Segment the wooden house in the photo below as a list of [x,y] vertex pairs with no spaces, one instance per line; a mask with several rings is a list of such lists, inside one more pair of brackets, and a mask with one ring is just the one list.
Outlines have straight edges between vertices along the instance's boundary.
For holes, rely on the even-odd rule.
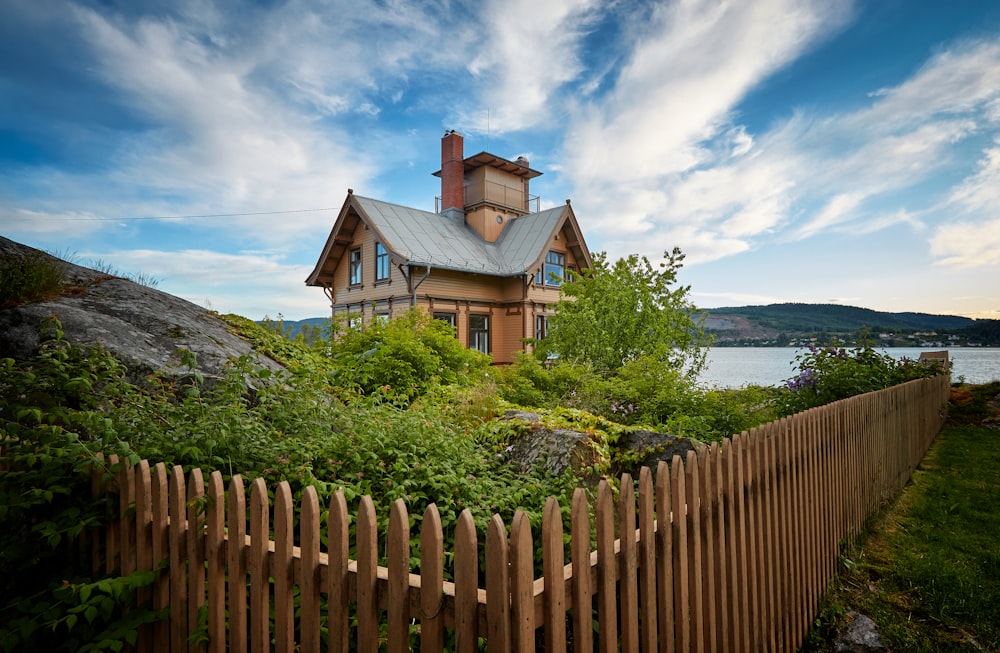
[[322,288],[330,301],[333,316],[355,329],[418,305],[454,326],[462,344],[491,355],[495,363],[511,363],[515,352],[525,349],[524,338],[544,338],[552,306],[559,298],[559,286],[572,272],[592,266],[590,255],[569,201],[552,209],[538,210],[539,201],[529,193],[529,181],[543,173],[531,169],[526,159],[509,160],[484,152],[464,158],[462,136],[453,130],[443,136],[441,169],[433,174],[441,178],[441,196],[434,213],[348,193],[316,265],[305,283]]

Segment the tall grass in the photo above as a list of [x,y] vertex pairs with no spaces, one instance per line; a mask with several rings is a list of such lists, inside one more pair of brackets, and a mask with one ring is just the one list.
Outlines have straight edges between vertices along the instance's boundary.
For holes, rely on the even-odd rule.
[[65,278],[65,272],[60,262],[41,252],[30,252],[23,255],[7,254],[0,256],[0,307],[8,307],[45,299],[59,294]]

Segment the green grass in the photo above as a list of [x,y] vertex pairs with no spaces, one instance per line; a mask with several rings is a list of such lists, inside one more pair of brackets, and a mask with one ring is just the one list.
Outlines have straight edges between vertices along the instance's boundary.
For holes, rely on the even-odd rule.
[[893,651],[1000,651],[1000,435],[1000,431],[965,425],[949,425],[943,430],[897,504],[873,526],[872,533],[860,548],[845,554],[843,570],[826,599],[821,616],[805,650],[827,651],[829,635],[844,624],[846,609],[867,614],[878,626],[883,640]]

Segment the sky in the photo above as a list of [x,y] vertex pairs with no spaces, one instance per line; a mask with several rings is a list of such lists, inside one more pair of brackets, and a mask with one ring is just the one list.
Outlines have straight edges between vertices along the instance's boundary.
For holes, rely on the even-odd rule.
[[219,1],[201,0],[6,0],[0,10],[0,235],[78,261],[156,280],[158,288],[219,312],[298,319],[329,314],[322,290],[304,286],[348,192],[432,211],[439,191],[440,139],[448,128],[464,134],[466,157],[484,150],[512,160],[524,155],[542,175],[531,182],[543,209],[570,200],[589,247],[615,258],[636,252],[656,261],[676,245],[687,255],[679,277],[699,308],[788,302],[837,303],[893,312],[912,311],[1000,319],[1000,3],[993,0],[720,0],[663,2],[572,0]]

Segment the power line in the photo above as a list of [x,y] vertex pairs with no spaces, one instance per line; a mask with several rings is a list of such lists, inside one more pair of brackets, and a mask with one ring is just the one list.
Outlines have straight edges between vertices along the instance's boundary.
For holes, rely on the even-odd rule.
[[153,220],[193,219],[206,218],[229,217],[240,217],[272,215],[340,210],[334,206],[329,208],[322,208],[291,210],[237,213],[169,216],[143,216],[121,217],[114,218],[110,217],[49,217],[50,221],[120,221]]

